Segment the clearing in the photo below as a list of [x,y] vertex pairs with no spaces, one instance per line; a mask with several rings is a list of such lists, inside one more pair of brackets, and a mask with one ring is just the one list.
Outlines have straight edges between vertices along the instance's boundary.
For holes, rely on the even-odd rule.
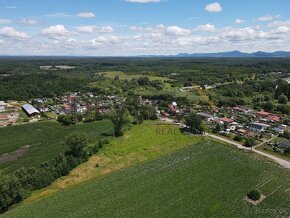
[[127,74],[123,72],[119,71],[112,71],[108,72],[101,72],[97,74],[104,74],[104,76],[108,78],[113,79],[117,76],[118,76],[120,80],[132,80],[134,78],[144,77],[148,77],[151,80],[159,80],[161,81],[172,80],[172,79],[165,77],[154,76],[150,75],[142,74]]

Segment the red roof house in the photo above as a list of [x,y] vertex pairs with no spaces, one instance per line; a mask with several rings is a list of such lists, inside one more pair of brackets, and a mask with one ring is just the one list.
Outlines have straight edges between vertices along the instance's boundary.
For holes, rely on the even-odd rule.
[[270,113],[263,111],[259,111],[258,113],[257,111],[257,115],[264,117],[265,117],[270,115]]
[[7,119],[8,119],[8,114],[0,114],[0,120]]
[[219,121],[226,123],[230,123],[234,122],[234,120],[229,118],[223,117],[225,118],[219,118]]
[[265,118],[269,121],[274,122],[280,122],[280,117],[278,116],[268,116]]

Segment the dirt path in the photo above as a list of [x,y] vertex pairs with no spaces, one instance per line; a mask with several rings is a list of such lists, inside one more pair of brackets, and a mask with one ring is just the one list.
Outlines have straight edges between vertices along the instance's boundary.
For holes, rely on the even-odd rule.
[[218,136],[206,133],[205,136],[206,136],[217,139],[230,144],[234,145],[240,149],[251,151],[252,151],[258,154],[268,158],[275,162],[276,163],[290,170],[290,162],[275,156],[261,151],[255,149],[255,148],[260,146],[271,141],[276,138],[276,136],[262,143],[261,143],[253,148],[248,148],[237,142]]
[[2,164],[12,161],[16,160],[23,155],[29,150],[30,146],[31,145],[27,145],[18,150],[13,152],[8,153],[1,155],[0,156],[0,164]]

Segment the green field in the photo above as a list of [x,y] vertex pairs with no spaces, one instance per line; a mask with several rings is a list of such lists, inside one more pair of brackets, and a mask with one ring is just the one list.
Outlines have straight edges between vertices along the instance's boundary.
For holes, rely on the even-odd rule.
[[[290,176],[289,171],[285,170],[270,162],[266,161],[255,155],[238,150],[230,146],[210,141],[204,141],[143,165],[127,169],[115,174],[70,188],[29,204],[24,204],[6,213],[3,217],[288,217],[290,213]],[[255,187],[268,197],[257,206],[248,205],[243,199],[247,192]]]
[[61,144],[65,139],[65,137],[75,132],[79,132],[81,131],[87,133],[92,140],[96,140],[103,133],[112,133],[112,126],[110,121],[103,121],[76,125],[68,127],[63,126],[56,122],[50,121],[52,122],[46,121],[35,123],[2,128],[0,130],[0,155],[18,150],[24,146],[30,145],[29,151],[15,161],[11,161],[0,165],[0,174],[5,174],[13,171],[23,166],[28,167],[37,166],[43,162],[53,158],[59,154],[64,152],[66,148]]
[[149,78],[151,80],[161,80],[159,81],[171,80],[170,78],[164,77],[155,76],[151,75],[144,74],[127,74],[123,72],[113,71],[109,71],[111,72],[103,72],[98,74],[104,74],[104,76],[108,78],[113,79],[117,76],[118,76],[120,80],[132,80],[134,78],[145,77],[145,76]]

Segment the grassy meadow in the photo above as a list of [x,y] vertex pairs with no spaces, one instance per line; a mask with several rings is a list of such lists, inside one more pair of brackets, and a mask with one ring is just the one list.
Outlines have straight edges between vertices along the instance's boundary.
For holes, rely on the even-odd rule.
[[170,78],[157,76],[142,74],[127,74],[123,72],[119,71],[111,71],[107,72],[99,73],[100,74],[104,74],[104,76],[108,78],[113,79],[117,76],[118,76],[120,80],[132,80],[132,79],[146,76],[147,77],[151,80],[161,80],[159,81],[171,80]]
[[6,163],[0,164],[0,174],[5,174],[13,171],[23,166],[28,167],[37,166],[43,162],[51,159],[64,152],[66,148],[62,144],[66,137],[75,132],[85,132],[93,140],[97,140],[103,134],[108,134],[112,133],[112,126],[111,121],[105,120],[104,121],[73,125],[75,126],[64,126],[54,121],[46,121],[22,125],[18,125],[4,128],[0,128],[0,155],[15,151],[25,146],[29,145],[29,151],[15,161],[11,161]]
[[69,176],[63,177],[55,182],[50,186],[42,190],[40,190],[32,194],[29,198],[24,201],[24,204],[29,203],[60,191],[61,190],[95,179],[99,179],[112,173],[117,172],[126,168],[138,165],[151,160],[156,159],[161,156],[174,152],[177,150],[193,144],[197,144],[204,139],[201,137],[193,137],[182,134],[175,125],[169,125],[155,121],[148,121],[140,125],[131,127],[131,129],[127,131],[123,137],[117,138],[112,140],[111,143],[98,152],[98,154],[92,157],[86,162],[80,165],[71,172]]

